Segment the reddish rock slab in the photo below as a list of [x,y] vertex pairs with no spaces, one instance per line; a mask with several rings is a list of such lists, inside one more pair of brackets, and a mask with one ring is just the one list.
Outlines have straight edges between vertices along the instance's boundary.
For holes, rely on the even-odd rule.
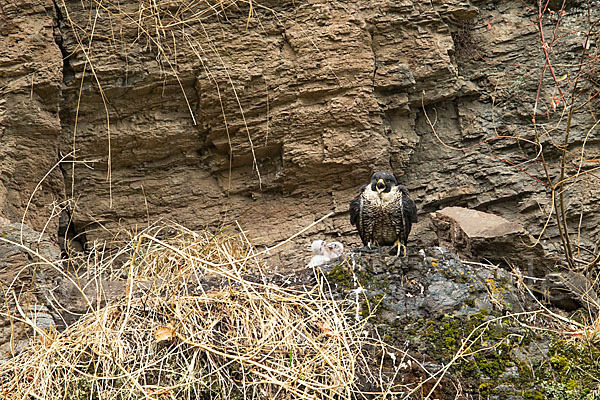
[[496,215],[462,207],[448,207],[431,214],[440,246],[451,249],[465,259],[498,263],[511,267],[517,267],[524,273],[535,276],[543,276],[554,264],[554,259],[544,251],[539,244],[535,245],[535,240],[521,224]]

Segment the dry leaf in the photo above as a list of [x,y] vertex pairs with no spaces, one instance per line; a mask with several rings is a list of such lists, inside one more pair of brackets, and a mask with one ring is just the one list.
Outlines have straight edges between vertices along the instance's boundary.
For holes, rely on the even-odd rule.
[[158,342],[169,341],[173,340],[176,336],[175,330],[173,326],[169,323],[167,326],[159,328],[154,332],[154,336],[156,341]]
[[326,320],[324,323],[317,322],[317,326],[320,328],[321,332],[324,336],[331,337],[335,336],[334,335],[334,332],[332,331],[330,322]]

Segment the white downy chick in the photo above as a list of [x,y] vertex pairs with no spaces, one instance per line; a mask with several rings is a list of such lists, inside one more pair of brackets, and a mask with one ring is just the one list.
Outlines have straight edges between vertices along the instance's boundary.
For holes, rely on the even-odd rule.
[[343,255],[344,247],[342,243],[335,241],[333,242],[326,243],[325,250],[325,255],[329,257],[330,260],[334,260],[339,258]]
[[313,253],[313,257],[307,267],[313,267],[322,265],[327,263],[338,258],[342,255],[343,251],[343,245],[339,242],[334,242],[328,243],[322,240],[316,240],[312,242],[311,248]]

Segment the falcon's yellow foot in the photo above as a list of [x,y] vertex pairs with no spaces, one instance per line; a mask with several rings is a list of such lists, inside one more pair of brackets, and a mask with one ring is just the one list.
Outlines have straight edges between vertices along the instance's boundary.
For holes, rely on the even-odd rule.
[[403,252],[403,257],[406,257],[407,255],[407,249],[405,245],[398,240],[396,240],[394,244],[397,248],[397,255],[395,256],[400,256],[400,248],[402,248]]

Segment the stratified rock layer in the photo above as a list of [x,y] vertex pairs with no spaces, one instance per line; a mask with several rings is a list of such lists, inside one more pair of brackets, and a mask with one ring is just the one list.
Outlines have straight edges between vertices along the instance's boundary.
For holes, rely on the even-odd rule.
[[63,66],[61,52],[55,40],[56,13],[52,0],[29,1],[25,0],[14,0],[0,4],[0,216],[7,218],[12,222],[20,222],[25,213],[25,221],[34,229],[44,232],[56,241],[58,232],[58,219],[64,194],[65,180],[56,164],[59,160],[58,142],[61,131],[61,122],[58,115],[61,99],[61,88],[63,81]]
[[[168,2],[151,9],[136,0],[100,5],[94,1],[36,1],[3,6],[0,76],[4,96],[0,107],[1,131],[0,215],[17,222],[29,204],[26,220],[34,229],[56,235],[60,213],[73,217],[70,231],[63,232],[84,242],[110,238],[121,228],[141,227],[160,219],[173,219],[192,229],[223,226],[237,220],[255,245],[269,245],[286,238],[332,210],[336,214],[273,259],[274,264],[295,266],[299,250],[308,255],[310,239],[336,237],[349,247],[359,242],[347,219],[348,202],[375,169],[391,170],[409,187],[422,215],[452,204],[490,212],[521,223],[535,237],[545,228],[551,200],[550,191],[533,141],[532,111],[537,102],[538,128],[548,164],[555,175],[560,160],[557,148],[566,123],[556,105],[552,74],[539,78],[545,59],[535,21],[535,11],[522,2],[444,1],[266,1],[256,7],[224,1],[211,9],[206,2]],[[600,196],[591,174],[569,181],[565,199],[567,223],[577,228],[577,244],[591,250],[598,237],[597,203]],[[585,141],[586,163],[599,151],[593,106],[575,113],[569,138],[573,156]],[[566,86],[572,61],[581,55],[585,35],[563,35],[553,45],[554,73]],[[582,4],[570,1],[560,26],[582,29],[589,20]],[[436,240],[427,218],[421,218],[410,240],[421,247]],[[549,248],[558,235],[553,223],[547,225],[541,244]],[[547,11],[542,22],[549,38],[559,13]],[[594,79],[581,80],[582,96],[594,92]],[[588,42],[589,54],[597,52],[596,42]],[[569,175],[582,165],[569,163]],[[600,7],[590,7],[594,19]]]

